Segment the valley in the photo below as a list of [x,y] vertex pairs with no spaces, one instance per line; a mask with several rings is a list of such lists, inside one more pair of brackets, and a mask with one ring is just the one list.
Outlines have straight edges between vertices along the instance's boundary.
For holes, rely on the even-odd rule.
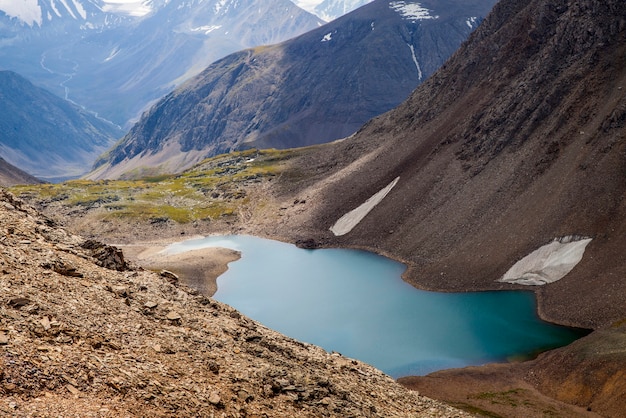
[[[11,416],[367,416],[621,417],[626,409],[626,262],[626,182],[626,4],[621,0],[534,0],[466,1],[457,15],[453,0],[408,2],[375,0],[327,24],[289,2],[271,3],[194,0],[174,9],[174,2],[142,2],[153,11],[144,18],[102,6],[100,0],[76,1],[55,13],[55,2],[40,0],[28,4],[51,14],[0,14],[0,58],[16,67],[0,73],[2,153],[0,207],[0,414]],[[405,376],[397,381],[359,361],[280,335],[214,299],[218,276],[243,254],[227,249],[203,249],[181,255],[158,253],[169,244],[210,235],[249,235],[293,244],[306,250],[338,248],[369,251],[404,264],[403,285],[444,293],[525,291],[535,294],[539,318],[554,324],[593,331],[568,345],[520,361],[443,370],[423,376]],[[149,103],[156,102],[113,147],[116,127],[38,87],[14,71],[43,80],[71,99],[83,87],[81,103],[126,126]],[[217,58],[206,54],[218,27],[254,47]],[[61,67],[40,59],[52,40],[63,42],[71,31],[81,40],[64,44]],[[78,180],[41,184],[26,172],[56,180],[85,175]],[[261,34],[255,27],[268,28],[265,18],[288,30]],[[195,20],[191,4],[207,15]],[[231,39],[221,46],[240,51]]]
[[[85,237],[115,244],[122,248],[130,260],[151,269],[167,269],[179,274],[185,284],[203,277],[202,284],[215,292],[215,280],[238,255],[215,249],[207,249],[189,256],[155,256],[156,252],[175,242],[199,236],[234,234],[249,234],[298,243],[302,247],[334,247],[328,242],[306,239],[308,231],[301,229],[301,218],[320,204],[315,185],[315,178],[302,172],[303,161],[309,161],[320,146],[286,151],[262,151],[252,150],[215,157],[182,174],[133,180],[113,181],[76,181],[55,185],[15,187],[11,190],[69,229]],[[622,389],[598,376],[618,376],[625,360],[618,341],[624,336],[624,323],[616,322],[569,346],[543,354],[537,360],[438,372],[424,377],[402,378],[400,383],[437,399],[441,399],[468,411],[505,416],[529,416],[548,413],[554,416],[575,417],[619,416],[622,402],[616,395]],[[591,385],[586,382],[578,359],[582,356],[585,365],[599,380]],[[563,318],[572,317],[577,313],[573,309],[560,311]],[[545,300],[539,297],[539,313],[546,312]],[[198,210],[199,206],[220,208],[209,213]],[[560,381],[564,392],[550,390]],[[484,290],[482,286],[467,286],[465,290]],[[370,247],[366,249],[393,257],[393,255]],[[578,372],[564,376],[562,368]],[[598,344],[604,348],[600,352],[590,351]],[[491,289],[502,289],[502,285],[494,282]],[[428,282],[422,282],[418,287],[429,289]],[[580,400],[592,406],[578,407]],[[303,189],[293,187],[298,183],[306,185]],[[561,365],[550,369],[546,364]]]

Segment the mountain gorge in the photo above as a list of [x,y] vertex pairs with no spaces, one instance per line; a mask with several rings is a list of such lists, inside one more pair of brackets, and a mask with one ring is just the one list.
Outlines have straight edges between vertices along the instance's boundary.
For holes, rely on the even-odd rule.
[[25,76],[57,94],[81,105],[120,125],[124,125],[137,116],[153,100],[157,99],[187,78],[199,72],[216,59],[243,48],[282,41],[319,26],[324,22],[286,0],[259,1],[255,0],[238,1],[198,0],[182,2],[155,1],[144,2],[129,10],[101,0],[66,2],[62,7],[53,1],[26,2],[23,9],[15,9],[15,5],[0,5],[5,14],[0,13],[0,60],[4,69],[12,70]]
[[35,85],[19,75],[10,71],[0,71],[0,155],[10,163],[41,179],[51,181],[80,176],[87,171],[95,158],[111,146],[122,134],[122,130],[110,123],[103,120]]
[[492,7],[494,1],[396,2],[378,0],[364,6],[324,26],[281,44],[241,51],[216,62],[196,77],[165,97],[146,113],[123,140],[98,163],[91,178],[112,178],[150,172],[178,172],[207,157],[232,150],[250,148],[288,148],[327,142],[350,135],[369,119],[390,109],[402,102],[416,86],[434,72],[471,32]]

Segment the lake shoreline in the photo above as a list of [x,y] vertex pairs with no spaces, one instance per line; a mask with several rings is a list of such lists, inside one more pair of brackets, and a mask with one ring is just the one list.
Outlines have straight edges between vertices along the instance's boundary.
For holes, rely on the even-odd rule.
[[[206,283],[209,293],[203,292],[206,296],[212,297],[217,290],[217,278],[228,269],[228,264],[238,260],[241,256],[238,252],[230,249],[218,247],[206,248],[198,251],[194,257],[190,256],[186,253],[164,255],[158,253],[164,250],[167,246],[190,240],[205,238],[210,236],[247,235],[273,240],[290,244],[297,245],[292,239],[274,234],[258,233],[243,230],[236,232],[226,230],[221,232],[199,233],[177,237],[165,234],[153,240],[131,242],[112,244],[122,249],[127,260],[149,270],[168,270],[178,275],[185,284],[190,285]],[[401,276],[402,280],[419,290],[443,293],[461,293],[503,291],[521,291],[533,293],[536,301],[536,313],[542,321],[552,324],[590,332],[595,329],[581,327],[570,322],[556,320],[545,313],[545,302],[541,286],[527,286],[494,282],[491,287],[464,285],[462,289],[453,290],[437,287],[428,282],[421,282],[414,279],[416,267],[410,262],[385,251],[378,250],[362,246],[329,246],[321,245],[315,249],[326,249],[339,248],[365,251],[385,257],[389,259],[403,264],[406,268]]]
[[197,290],[206,296],[212,297],[217,290],[217,278],[228,270],[228,264],[241,259],[241,254],[237,251],[225,248],[207,248],[176,254],[167,254],[161,253],[167,246],[181,241],[168,240],[161,242],[148,242],[118,245],[122,250],[127,260],[145,269],[156,271],[167,270],[177,275],[182,283]]
[[[227,303],[258,320],[292,337],[315,343],[360,359],[366,359],[396,377],[418,374],[423,375],[435,370],[432,365],[441,359],[466,358],[471,365],[492,361],[504,361],[512,356],[534,357],[540,348],[564,345],[567,341],[545,341],[535,347],[522,342],[501,351],[503,336],[511,333],[510,341],[517,341],[512,335],[522,335],[527,332],[537,338],[539,328],[533,328],[532,332],[520,324],[500,331],[500,337],[492,341],[492,349],[489,355],[466,349],[463,354],[441,347],[439,355],[428,354],[426,362],[417,354],[433,349],[426,341],[437,338],[426,324],[416,333],[413,326],[405,322],[408,317],[425,318],[427,314],[441,318],[444,326],[462,329],[472,324],[474,308],[469,308],[467,315],[459,315],[469,301],[481,301],[486,329],[503,321],[513,324],[520,318],[526,318],[542,329],[548,326],[547,322],[536,319],[536,300],[525,288],[523,292],[427,292],[414,287],[401,278],[405,265],[389,258],[368,251],[348,249],[323,249],[314,253],[277,240],[268,240],[245,234],[231,236],[213,235],[206,238],[197,236],[176,243],[168,250],[166,243],[136,244],[123,247],[131,261],[151,270],[169,270],[178,275],[181,283],[193,288],[203,294]],[[369,300],[371,294],[362,291],[380,282],[385,288],[376,290],[375,295],[387,295],[381,299],[389,301],[385,312],[398,312],[398,316],[388,318],[385,313],[368,319],[367,324],[377,324],[381,317],[406,331],[402,341],[413,338],[413,357],[396,356],[394,360],[371,352],[361,346],[344,341],[339,345],[332,345],[326,338],[302,330],[319,328],[318,324],[292,329],[281,322],[282,314],[272,316],[271,309],[258,312],[251,308],[259,301],[269,301],[276,292],[305,288],[292,296],[298,301],[298,294],[314,295],[317,289],[306,287],[313,282],[326,289],[331,289],[330,283],[352,283],[345,289],[338,287],[330,294],[335,295],[348,294],[372,306],[377,304],[377,298]],[[228,293],[232,285],[225,286],[216,296],[217,278],[228,270],[227,264],[239,259],[241,254],[228,248],[237,249],[249,255],[241,263],[237,263],[224,279],[229,283],[240,283],[238,293]],[[352,324],[354,333],[384,335],[387,327],[379,329],[374,325],[367,326],[357,321]],[[517,310],[493,308],[489,301],[507,299],[506,307],[522,303],[524,308]],[[373,263],[370,267],[358,273],[359,284],[352,282],[357,266],[369,265]],[[444,304],[432,306],[429,311],[420,311],[419,306],[430,306],[432,300],[446,300]],[[351,314],[337,307],[336,318],[349,318]],[[461,367],[465,361],[449,363],[443,362],[442,368]],[[488,342],[493,334],[478,332],[472,338],[486,338]],[[402,371],[394,368],[410,365],[413,360],[417,368]],[[390,346],[386,351],[393,352],[396,347],[405,347],[399,342]],[[261,277],[268,280],[245,282],[246,278]],[[434,306],[455,306],[451,312]],[[385,341],[394,341],[396,334],[386,336]],[[328,307],[344,305],[328,296],[334,302]],[[332,335],[333,327],[329,321],[325,326]],[[322,278],[335,277],[326,286]],[[300,300],[301,306],[307,306],[309,298]],[[308,324],[311,316],[305,316],[301,324]],[[309,277],[312,271],[317,271],[316,276]],[[404,290],[400,292],[395,291],[399,286]],[[256,260],[250,269],[250,260]],[[364,311],[359,317],[368,317]],[[254,293],[247,290],[256,287]],[[473,339],[467,345],[473,347]],[[283,310],[291,311],[289,306]],[[497,318],[494,323],[490,318]]]
[[[538,359],[521,362],[494,363],[481,366],[444,370],[424,376],[408,376],[397,380],[401,385],[437,399],[451,403],[473,412],[477,407],[489,411],[498,410],[506,415],[518,413],[537,413],[536,407],[544,406],[549,410],[562,410],[571,412],[571,417],[597,417],[598,415],[553,397],[546,396],[544,391],[538,390],[537,384],[527,380],[534,374],[537,363],[542,357],[567,352],[569,346],[548,351],[540,355]],[[235,234],[248,234],[294,244],[295,237],[277,233],[274,229],[272,234],[268,228],[249,228],[221,223],[209,225],[199,223],[194,225],[178,225],[173,228],[135,228],[136,234],[128,234],[128,229],[122,229],[123,234],[103,234],[99,237],[109,242],[116,241],[124,243],[116,245],[122,249],[129,261],[141,265],[140,254],[157,253],[168,245],[200,237]],[[426,283],[416,283],[412,278],[411,272],[414,268],[411,264],[395,255],[371,248],[350,246],[350,248],[368,251],[381,255],[402,263],[408,267],[401,278],[416,288],[424,290],[434,290]],[[532,291],[537,299],[537,313],[542,320],[559,325],[565,325],[544,316],[542,306],[545,302],[541,296],[540,289],[530,289],[519,286],[507,286],[507,288],[516,287],[520,290]],[[514,407],[507,397],[510,390],[517,392],[520,387],[528,388],[529,383],[533,390],[523,390],[520,402]],[[232,261],[222,258],[222,268],[211,269],[213,277],[209,279],[213,284]],[[504,395],[506,402],[493,404],[490,399],[480,399],[481,394],[489,394]],[[191,271],[179,272],[182,281],[186,281],[189,274],[199,270],[203,262],[195,259]],[[466,286],[460,291],[486,291],[499,289],[485,289],[478,286]],[[173,259],[181,261],[183,255],[177,254]],[[319,248],[328,248],[337,246],[320,245]],[[217,249],[211,249],[206,254],[216,253]],[[128,236],[133,236],[134,240],[129,240]],[[589,337],[594,336],[597,332],[593,332]],[[144,269],[149,267],[144,263]],[[138,247],[143,247],[141,252]]]

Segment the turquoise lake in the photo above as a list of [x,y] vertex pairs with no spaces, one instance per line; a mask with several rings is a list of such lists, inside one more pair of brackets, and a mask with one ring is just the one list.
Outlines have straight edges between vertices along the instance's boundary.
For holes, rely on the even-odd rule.
[[547,323],[537,318],[535,296],[530,292],[513,291],[509,292],[440,293],[418,290],[400,279],[406,266],[392,260],[364,251],[341,249],[304,250],[290,244],[249,236],[221,236],[186,241],[169,246],[166,250],[170,254],[208,247],[223,247],[241,251],[242,259],[229,264],[229,270],[218,278],[218,290],[213,298],[230,305],[251,318],[286,335],[371,364],[395,378],[408,375],[422,375],[442,369],[505,361],[564,345],[582,336],[581,332]]

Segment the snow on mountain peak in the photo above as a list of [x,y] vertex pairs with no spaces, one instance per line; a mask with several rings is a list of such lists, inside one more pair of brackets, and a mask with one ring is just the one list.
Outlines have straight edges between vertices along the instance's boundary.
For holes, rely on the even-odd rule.
[[153,9],[153,0],[18,0],[0,0],[0,13],[4,12],[8,17],[16,19],[25,24],[31,27],[37,26],[41,27],[44,21],[50,21],[54,19],[66,17],[72,19],[82,21],[89,21],[89,14],[88,10],[94,11],[94,7],[102,12],[135,17],[140,17],[150,13]]
[[423,7],[418,3],[408,3],[405,1],[393,1],[389,3],[390,8],[394,10],[404,17],[405,19],[415,21],[432,19],[436,19],[440,16],[434,16],[430,14],[430,10]]
[[37,25],[41,26],[42,20],[42,11],[37,0],[24,0],[20,1],[10,0],[0,0],[0,10],[5,12],[7,16],[18,19],[30,26]]

